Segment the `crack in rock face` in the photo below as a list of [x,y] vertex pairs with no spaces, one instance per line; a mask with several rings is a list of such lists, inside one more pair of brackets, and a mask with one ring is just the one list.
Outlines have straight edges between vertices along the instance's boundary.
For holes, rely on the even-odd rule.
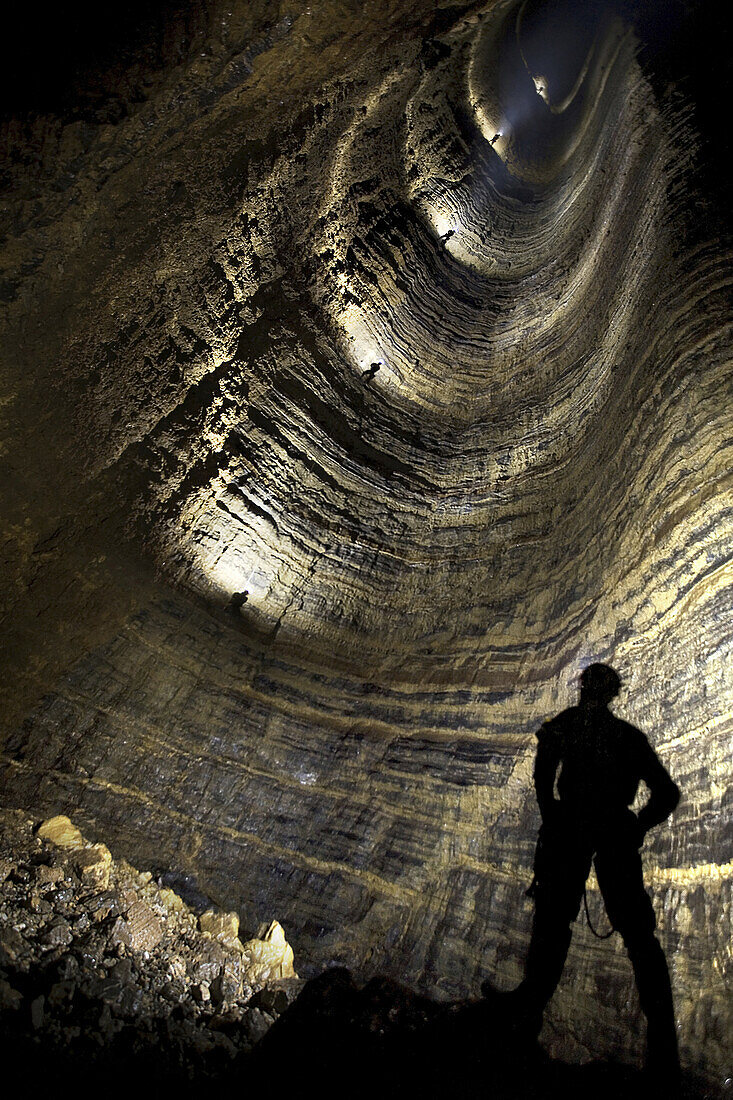
[[[67,813],[137,863],[196,877],[209,896],[252,928],[278,912],[306,977],[333,963],[394,977],[434,996],[467,997],[487,974],[508,988],[521,978],[532,916],[526,890],[538,820],[531,778],[535,728],[575,699],[579,669],[596,660],[620,669],[624,685],[617,711],[644,730],[683,791],[679,811],[646,842],[646,871],[674,984],[683,1060],[717,1082],[726,1071],[730,958],[730,490],[729,254],[693,175],[700,146],[683,100],[651,79],[622,4],[381,2],[366,6],[295,4],[275,19],[264,4],[217,6],[166,38],[154,70],[136,69],[112,113],[38,115],[4,125],[11,201],[3,289],[8,366],[3,428],[7,629],[5,803]],[[552,1052],[572,1058],[638,1055],[639,1011],[623,945],[596,942],[579,926],[544,1036]]]

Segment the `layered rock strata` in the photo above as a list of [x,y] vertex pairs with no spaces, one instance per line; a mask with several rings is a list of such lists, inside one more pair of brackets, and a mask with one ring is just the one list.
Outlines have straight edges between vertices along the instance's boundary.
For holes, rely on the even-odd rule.
[[[534,727],[572,700],[578,667],[592,659],[613,663],[625,678],[619,713],[644,728],[684,793],[675,818],[650,838],[646,866],[675,983],[683,1058],[720,1083],[729,1069],[730,881],[730,483],[729,250],[695,213],[698,196],[685,180],[697,146],[677,97],[658,98],[637,59],[632,32],[612,10],[544,5],[379,3],[364,10],[295,5],[267,25],[234,6],[202,48],[158,76],[148,98],[116,123],[42,121],[7,130],[13,201],[8,241],[7,342],[11,352],[5,559],[9,639],[4,776],[8,802],[78,811],[84,828],[146,863],[190,875],[249,927],[280,913],[307,973],[335,961],[453,997],[475,990],[486,973],[510,986],[521,974],[531,912],[525,897],[537,820],[531,784]],[[545,1039],[559,1052],[637,1056],[633,981],[620,944],[599,945],[579,928]]]

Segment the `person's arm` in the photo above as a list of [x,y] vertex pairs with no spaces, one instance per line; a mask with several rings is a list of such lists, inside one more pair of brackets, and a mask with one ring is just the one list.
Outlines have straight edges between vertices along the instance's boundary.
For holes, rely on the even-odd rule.
[[644,735],[640,733],[640,776],[650,790],[650,798],[637,814],[639,824],[644,833],[666,819],[677,807],[680,797],[680,791],[664,767]]
[[545,723],[537,733],[538,745],[534,768],[534,784],[538,803],[543,823],[550,824],[556,815],[560,803],[554,796],[554,785],[557,769],[560,762],[560,753],[557,734]]

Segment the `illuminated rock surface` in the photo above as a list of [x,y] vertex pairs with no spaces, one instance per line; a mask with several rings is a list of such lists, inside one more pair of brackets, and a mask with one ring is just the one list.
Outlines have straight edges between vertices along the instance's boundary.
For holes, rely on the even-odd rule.
[[[475,994],[484,975],[509,988],[521,976],[532,908],[525,898],[538,819],[530,780],[536,726],[573,699],[576,669],[591,658],[613,663],[626,682],[617,710],[645,730],[684,793],[675,817],[648,839],[646,868],[674,981],[683,1062],[717,1084],[730,1070],[730,654],[731,451],[729,254],[687,176],[698,149],[679,96],[651,85],[622,19],[599,13],[570,35],[567,20],[513,4],[385,3],[362,6],[235,4],[193,22],[190,42],[173,36],[125,110],[6,125],[11,200],[5,249],[4,564],[7,652],[3,682],[5,803],[64,813],[135,864],[194,875],[201,889],[252,929],[277,912],[306,976],[336,961],[364,976],[385,972],[437,997]],[[641,1029],[629,964],[616,938],[601,945],[580,925],[542,1038],[557,1055],[638,1058]]]

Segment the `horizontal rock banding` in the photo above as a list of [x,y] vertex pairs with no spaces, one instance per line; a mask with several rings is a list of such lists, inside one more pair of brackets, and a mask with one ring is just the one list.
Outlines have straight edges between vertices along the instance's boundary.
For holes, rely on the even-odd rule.
[[[97,520],[119,530],[118,512],[163,579],[142,585],[135,614],[123,608],[103,639],[40,660],[35,683],[49,694],[6,742],[8,797],[41,798],[51,811],[73,806],[142,856],[196,871],[218,899],[255,923],[278,911],[313,969],[335,959],[369,972],[382,968],[423,987],[462,995],[490,971],[509,984],[520,975],[528,928],[527,886],[536,819],[531,783],[532,729],[571,700],[578,665],[599,658],[618,666],[627,685],[621,712],[646,730],[684,792],[678,814],[650,843],[651,875],[684,1023],[711,1066],[722,1065],[721,1043],[692,1005],[703,987],[708,1022],[721,1003],[730,912],[727,688],[730,547],[729,266],[717,243],[688,232],[693,198],[684,177],[696,149],[682,117],[658,102],[619,19],[598,20],[561,61],[543,53],[542,7],[494,4],[434,16],[417,5],[375,19],[304,14],[248,47],[185,66],[126,122],[75,146],[74,200],[46,195],[43,227],[27,211],[19,249],[64,261],[94,297],[55,288],[49,266],[29,277],[10,317],[17,326],[38,292],[69,296],[71,332],[27,337],[29,353],[77,382],[71,424],[37,398],[61,460],[50,476],[75,494],[66,527],[14,537],[30,573]],[[621,953],[576,940],[559,1015],[579,1012],[582,1043],[592,1049],[595,968],[612,975],[609,1047],[625,1048],[630,977]],[[53,584],[89,585],[91,607],[103,605],[113,589],[72,551]],[[34,638],[55,604],[27,585],[28,630]],[[715,898],[714,947],[697,919],[699,889]],[[43,509],[48,470],[28,445],[28,473]],[[72,245],[75,207],[85,211],[88,243]],[[120,223],[127,253],[103,244]]]

